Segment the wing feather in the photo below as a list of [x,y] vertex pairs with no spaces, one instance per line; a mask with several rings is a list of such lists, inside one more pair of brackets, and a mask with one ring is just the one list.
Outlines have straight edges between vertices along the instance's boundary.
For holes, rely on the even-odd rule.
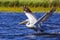
[[51,11],[45,14],[40,18],[38,20],[36,23],[45,22],[56,10],[56,8],[53,8],[50,10]]

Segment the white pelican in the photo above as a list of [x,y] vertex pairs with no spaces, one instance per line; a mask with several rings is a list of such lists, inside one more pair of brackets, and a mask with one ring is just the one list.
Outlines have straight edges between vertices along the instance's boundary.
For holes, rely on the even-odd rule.
[[41,30],[39,31],[43,31],[43,29],[41,29],[41,24],[49,18],[52,14],[53,12],[54,14],[55,8],[51,8],[53,9],[49,12],[43,15],[41,18],[37,19],[32,13],[32,12],[28,7],[24,6],[24,8],[23,6],[24,12],[28,19],[27,19],[24,21],[18,24],[24,24],[25,22],[27,27],[35,30],[36,31]]

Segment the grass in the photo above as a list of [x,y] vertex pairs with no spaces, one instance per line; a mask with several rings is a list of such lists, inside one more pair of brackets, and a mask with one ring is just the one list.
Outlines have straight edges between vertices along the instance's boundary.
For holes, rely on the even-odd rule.
[[[19,7],[13,7],[15,8],[11,7],[0,7],[0,11],[3,12],[23,12],[23,8],[21,7],[17,8]],[[34,12],[49,12],[47,11],[51,10],[51,8],[47,8],[41,7],[28,7]],[[60,8],[58,8],[57,7],[56,12],[60,12]]]
[[8,5],[6,6],[14,4],[16,7],[17,5],[19,6],[28,5],[26,6],[30,6],[34,7],[32,6],[36,7],[40,7],[38,6],[43,7],[47,7],[56,6],[60,7],[60,1],[58,0],[0,0],[1,4],[0,2],[1,6],[3,6]]
[[[26,5],[29,6],[29,7],[33,12],[48,12],[49,10],[51,10],[50,5],[52,7],[54,5],[57,6],[57,9],[56,12],[60,12],[60,1],[58,0],[53,1],[53,0],[0,0],[2,2],[1,4],[2,6],[0,7],[0,11],[4,12],[3,11],[7,11],[7,12],[23,12],[23,8],[21,6]],[[20,6],[18,7],[16,6],[15,8],[14,6],[15,4],[13,5],[13,7],[4,7],[4,5],[5,3],[3,3],[9,1],[10,2],[10,4],[7,3],[6,5],[8,6],[9,5],[11,4],[12,6],[13,2],[15,2],[16,3],[16,1],[18,1]],[[58,4],[58,6],[57,5]],[[12,3],[12,4],[11,4]],[[37,6],[37,7],[36,6]],[[44,8],[45,7],[45,8]]]
[[22,12],[22,7],[16,8],[18,7],[0,7],[0,11],[3,12]]

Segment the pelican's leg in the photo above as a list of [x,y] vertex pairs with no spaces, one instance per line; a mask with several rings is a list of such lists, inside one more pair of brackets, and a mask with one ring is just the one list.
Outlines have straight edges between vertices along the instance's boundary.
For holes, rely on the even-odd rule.
[[42,32],[44,32],[44,29],[42,27],[42,22],[38,24],[38,30]]
[[38,23],[36,23],[35,26],[34,30],[38,32],[44,32],[44,30],[41,25],[42,25],[42,22]]
[[32,29],[37,32],[39,30],[35,27]]

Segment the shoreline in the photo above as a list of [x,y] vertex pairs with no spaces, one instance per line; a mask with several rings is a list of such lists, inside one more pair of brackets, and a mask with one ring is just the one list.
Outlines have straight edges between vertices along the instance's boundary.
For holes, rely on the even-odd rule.
[[[21,7],[0,7],[0,12],[23,12],[23,8]],[[32,9],[32,12],[48,12],[52,9],[50,8],[39,7],[30,7],[29,7],[31,11]],[[59,13],[60,12],[60,8],[57,8],[56,11],[57,12]]]

